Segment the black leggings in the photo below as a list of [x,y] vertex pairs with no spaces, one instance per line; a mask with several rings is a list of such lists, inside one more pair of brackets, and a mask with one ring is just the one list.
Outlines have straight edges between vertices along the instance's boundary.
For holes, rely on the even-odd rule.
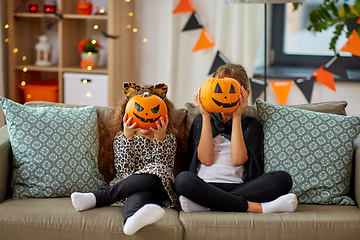
[[292,187],[292,177],[286,172],[282,171],[268,172],[253,180],[241,184],[225,183],[207,183],[195,174],[191,172],[186,171],[178,174],[175,180],[175,189],[178,195],[182,195],[194,202],[200,205],[216,211],[231,212],[246,212],[248,208],[248,204],[247,201],[260,203],[272,201],[281,196],[288,193]]
[[103,186],[98,190],[93,192],[96,198],[96,207],[108,206],[121,200],[127,198],[123,207],[124,223],[127,218],[131,216],[140,208],[146,204],[151,203],[156,203],[162,200],[167,200],[169,198],[161,182],[160,178],[154,175],[150,174],[134,174],[130,176],[111,186]]

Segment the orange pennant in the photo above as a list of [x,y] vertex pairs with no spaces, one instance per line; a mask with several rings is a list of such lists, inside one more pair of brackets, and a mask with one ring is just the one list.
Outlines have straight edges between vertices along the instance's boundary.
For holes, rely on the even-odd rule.
[[204,49],[214,47],[215,45],[215,44],[212,39],[208,32],[203,28],[195,46],[194,47],[192,51],[193,52]]
[[285,105],[287,101],[291,87],[292,87],[293,81],[283,81],[279,82],[272,82],[270,83],[273,90],[280,105]]
[[343,47],[342,47],[340,51],[348,52],[354,55],[359,56],[360,56],[360,39],[359,35],[358,35],[356,30],[353,30],[353,31],[350,36],[349,36],[347,41]]
[[315,77],[315,80],[324,85],[328,87],[334,91],[336,92],[335,82],[334,78],[333,73],[330,72],[323,69],[324,67],[324,65],[323,65],[313,73],[310,75]]
[[359,18],[356,23],[359,24],[360,24],[360,18]]
[[193,0],[180,0],[179,2],[173,11],[173,14],[180,13],[192,12],[196,12],[195,6],[194,5],[192,1]]

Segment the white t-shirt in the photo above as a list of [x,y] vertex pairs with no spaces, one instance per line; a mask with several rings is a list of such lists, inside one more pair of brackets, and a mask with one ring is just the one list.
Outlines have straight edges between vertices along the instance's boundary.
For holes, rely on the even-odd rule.
[[210,166],[206,166],[201,163],[198,172],[198,176],[206,182],[229,183],[243,183],[245,179],[246,175],[246,170],[244,166],[234,166],[231,161],[231,142],[220,134],[213,139],[214,147],[214,154],[215,152],[214,163]]

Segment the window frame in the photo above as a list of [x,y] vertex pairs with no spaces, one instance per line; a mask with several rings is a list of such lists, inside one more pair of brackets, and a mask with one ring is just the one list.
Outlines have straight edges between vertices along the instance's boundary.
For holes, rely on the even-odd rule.
[[[318,68],[332,59],[334,56],[303,55],[285,54],[283,50],[285,29],[285,4],[272,4],[272,13],[271,36],[271,48],[274,54],[273,59],[271,66],[291,66],[314,67]],[[360,69],[360,57],[353,56],[351,57],[342,57],[343,62],[347,70],[348,69]]]

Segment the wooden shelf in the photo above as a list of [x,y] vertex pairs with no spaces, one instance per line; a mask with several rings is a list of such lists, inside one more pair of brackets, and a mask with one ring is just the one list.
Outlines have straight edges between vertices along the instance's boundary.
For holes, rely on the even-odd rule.
[[[59,101],[63,102],[64,97],[63,80],[63,74],[66,72],[93,74],[108,74],[108,101],[110,106],[115,105],[118,101],[119,95],[123,94],[122,86],[125,81],[136,82],[135,61],[135,35],[126,28],[128,24],[135,25],[135,17],[129,17],[128,12],[135,12],[135,5],[134,1],[127,2],[120,0],[103,0],[105,6],[107,4],[107,15],[80,15],[76,13],[76,6],[78,1],[70,0],[57,0],[57,7],[59,15],[51,13],[32,13],[28,12],[22,0],[7,0],[7,21],[11,27],[7,31],[7,36],[10,40],[7,45],[8,47],[8,59],[9,73],[8,88],[9,98],[15,101],[22,103],[23,99],[22,93],[17,86],[23,81],[30,82],[49,79],[57,79],[59,84]],[[74,43],[75,42],[90,36],[98,36],[102,37],[102,42],[106,47],[106,58],[102,63],[107,65],[89,70],[80,69],[80,56]],[[34,47],[38,41],[38,37],[44,34],[48,35],[53,45],[53,57],[57,58],[52,60],[56,65],[45,67],[35,66],[36,54]],[[122,37],[117,39],[109,38],[105,38],[101,32],[106,32],[107,34]],[[43,5],[46,0],[38,0],[39,7]],[[18,48],[19,54],[13,54],[13,48]],[[48,19],[53,20],[54,23],[50,28]],[[22,61],[21,56],[27,56],[26,62]],[[13,12],[21,6],[20,12]],[[93,28],[94,24],[98,25],[98,30]],[[25,66],[27,71],[23,72]]]

